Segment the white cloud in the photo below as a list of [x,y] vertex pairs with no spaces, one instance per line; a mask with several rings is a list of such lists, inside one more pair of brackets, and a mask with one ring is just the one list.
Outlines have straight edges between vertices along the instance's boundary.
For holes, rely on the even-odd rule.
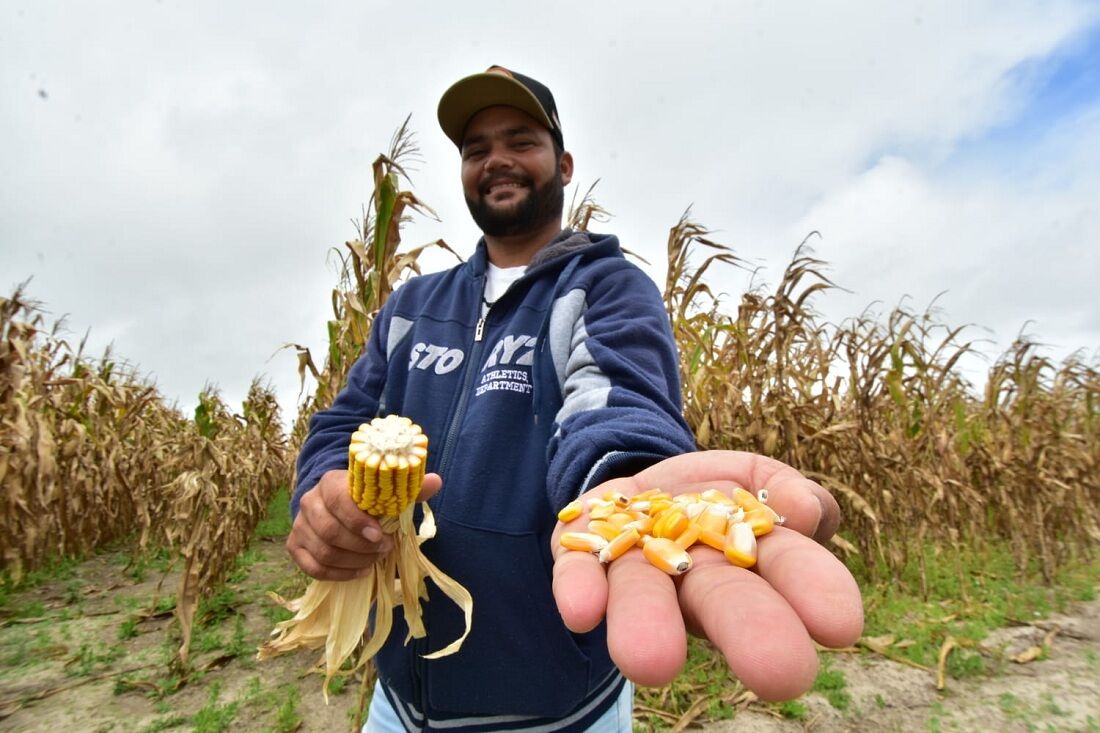
[[[0,270],[6,287],[34,275],[30,291],[80,332],[130,324],[112,335],[117,353],[155,375],[165,391],[189,404],[205,381],[217,381],[231,401],[239,401],[255,373],[271,373],[289,407],[297,388],[293,353],[267,358],[285,341],[303,342],[320,352],[334,278],[325,253],[354,234],[349,222],[368,195],[370,163],[409,111],[424,152],[415,190],[440,213],[444,223],[420,222],[405,235],[411,245],[442,237],[465,253],[478,237],[460,197],[456,151],[435,127],[435,103],[445,86],[462,74],[502,62],[540,77],[554,88],[582,187],[601,177],[597,197],[617,215],[605,228],[660,266],[667,231],[687,205],[742,255],[765,263],[773,281],[809,228],[822,229],[821,255],[834,261],[838,281],[856,289],[860,307],[874,296],[892,303],[905,291],[918,300],[963,278],[945,302],[950,314],[1014,333],[1020,319],[1037,318],[1036,333],[1073,342],[1095,337],[1097,316],[1082,274],[1095,265],[1096,212],[1080,203],[1096,181],[1081,174],[1094,125],[1059,131],[1046,148],[1055,163],[1037,155],[1028,161],[1026,183],[1005,180],[1006,171],[982,166],[946,173],[940,170],[961,144],[1006,119],[1023,101],[1022,89],[1006,84],[1006,72],[1029,57],[1042,56],[1097,16],[1097,6],[1079,2],[873,3],[561,3],[550,9],[475,3],[458,16],[444,3],[386,7],[349,3],[300,6],[158,2],[87,5],[42,2],[0,7],[4,44],[0,45]],[[1030,294],[1011,291],[1015,261],[1031,270]],[[865,281],[861,262],[877,269],[877,278]]]
[[1003,351],[1022,329],[1050,347],[1047,353],[1058,358],[1081,348],[1091,351],[1100,346],[1100,309],[1088,294],[1100,267],[1100,209],[1096,203],[1100,166],[1080,165],[1089,156],[1095,158],[1100,132],[1100,115],[1094,114],[1071,124],[1074,144],[1067,146],[1062,135],[1032,150],[1021,151],[1021,157],[1044,159],[1043,176],[1016,180],[1012,178],[984,179],[975,170],[927,169],[901,157],[888,157],[817,204],[789,230],[792,235],[813,227],[824,234],[816,252],[831,263],[834,280],[855,293],[828,293],[818,306],[833,321],[856,314],[871,301],[882,301],[884,311],[899,303],[903,295],[911,296],[906,306],[920,311],[936,299],[940,321],[952,326],[971,324],[982,328],[969,330],[970,338],[992,338],[983,350],[993,356]]

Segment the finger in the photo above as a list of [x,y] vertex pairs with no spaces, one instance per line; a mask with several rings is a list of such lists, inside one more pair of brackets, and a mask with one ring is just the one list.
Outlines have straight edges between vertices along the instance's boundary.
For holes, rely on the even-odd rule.
[[558,554],[553,569],[552,592],[561,617],[567,628],[576,633],[589,632],[603,620],[607,607],[608,583],[604,568],[592,553],[564,550]]
[[331,559],[324,557],[325,551],[321,552],[321,558],[314,555],[307,546],[300,541],[300,534],[292,533],[287,542],[287,549],[294,562],[310,577],[321,580],[343,581],[361,577],[366,574],[381,555],[370,557],[359,556],[358,561],[351,567],[343,567],[328,565]]
[[702,630],[704,634],[724,655],[732,673],[748,688],[765,700],[793,699],[809,689],[816,676],[818,661],[815,647],[800,618],[782,596],[756,573],[729,564],[721,554],[709,548],[692,548],[693,568],[682,577],[680,585],[680,603],[685,619]]
[[585,499],[586,495],[580,498],[583,509],[579,516],[568,522],[558,522],[551,536],[551,554],[555,558],[551,590],[565,626],[575,633],[584,633],[592,630],[602,621],[606,613],[608,586],[605,568],[592,553],[567,549],[561,546],[560,537],[563,532],[586,532],[589,519]]
[[855,644],[863,629],[863,611],[860,591],[854,579],[845,566],[827,550],[811,539],[779,526],[759,541],[757,571],[791,606],[813,638],[824,646],[841,647]]
[[607,572],[609,591],[607,603],[607,643],[612,660],[627,678],[640,685],[657,686],[667,684],[680,672],[686,660],[687,636],[680,610],[675,584],[672,578],[646,561],[640,549],[634,548],[609,565]]
[[435,495],[442,487],[442,480],[439,474],[435,473],[427,473],[424,477],[419,495],[417,501],[422,502],[427,501]]
[[359,554],[366,554],[377,552],[380,544],[392,545],[392,540],[382,530],[378,519],[367,514],[358,508],[348,496],[347,504],[327,498],[324,492],[314,497],[310,491],[301,501],[298,519],[302,520],[312,536],[335,548]]
[[385,535],[379,543],[369,543],[361,538],[351,538],[358,543],[354,550],[341,546],[318,534],[312,526],[300,514],[288,543],[294,547],[303,549],[322,566],[339,569],[358,569],[371,564],[380,556],[390,551],[393,546],[393,538]]
[[356,569],[349,569],[331,568],[323,565],[302,548],[288,549],[290,555],[299,568],[308,576],[317,580],[338,581],[345,581],[360,578],[369,572],[372,566]]

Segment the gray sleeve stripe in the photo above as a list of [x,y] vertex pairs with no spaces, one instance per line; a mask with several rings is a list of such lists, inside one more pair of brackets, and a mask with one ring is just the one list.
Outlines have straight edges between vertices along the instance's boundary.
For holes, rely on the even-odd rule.
[[585,293],[582,289],[574,289],[557,299],[552,306],[548,337],[552,356],[559,385],[563,390],[566,376],[567,361],[571,352],[574,338],[574,326],[581,319],[586,308]]
[[610,379],[600,369],[587,348],[586,343],[588,337],[584,317],[586,311],[585,292],[576,288],[555,301],[551,314],[548,337],[559,385],[562,393],[563,404],[555,418],[555,423],[559,426],[570,416],[582,412],[606,407],[611,387]]
[[396,347],[409,331],[413,324],[412,320],[395,316],[391,318],[386,345],[386,355],[387,359],[391,358],[392,354]]

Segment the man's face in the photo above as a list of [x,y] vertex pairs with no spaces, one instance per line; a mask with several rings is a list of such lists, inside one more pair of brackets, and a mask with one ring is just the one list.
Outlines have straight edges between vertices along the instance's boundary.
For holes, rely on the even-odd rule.
[[511,236],[535,231],[552,220],[560,222],[563,206],[563,188],[571,180],[572,162],[568,152],[557,158],[549,131],[529,115],[513,107],[495,106],[481,111],[470,120],[463,137],[461,174],[465,198],[472,216],[483,233],[492,236]]

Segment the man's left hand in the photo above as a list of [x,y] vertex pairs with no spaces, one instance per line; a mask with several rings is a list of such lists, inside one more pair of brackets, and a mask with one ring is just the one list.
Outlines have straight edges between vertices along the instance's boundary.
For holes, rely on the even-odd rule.
[[735,486],[768,491],[768,504],[787,521],[758,540],[758,564],[749,571],[730,564],[720,552],[698,543],[690,551],[694,565],[676,579],[653,567],[635,547],[604,568],[593,554],[562,549],[557,539],[563,531],[584,531],[588,513],[556,528],[552,540],[555,557],[553,592],[565,625],[576,633],[592,630],[606,615],[609,653],[623,674],[638,684],[652,686],[667,684],[678,674],[686,659],[686,631],[708,639],[723,653],[734,675],[761,698],[768,700],[793,699],[810,688],[818,671],[814,641],[831,648],[852,645],[862,632],[863,614],[859,588],[847,568],[820,544],[831,538],[839,523],[839,506],[827,491],[786,464],[757,454],[729,451],[704,451],[669,458],[633,476],[609,481],[584,494],[582,501],[614,490],[629,496],[656,487],[675,495],[714,487],[727,493]]

